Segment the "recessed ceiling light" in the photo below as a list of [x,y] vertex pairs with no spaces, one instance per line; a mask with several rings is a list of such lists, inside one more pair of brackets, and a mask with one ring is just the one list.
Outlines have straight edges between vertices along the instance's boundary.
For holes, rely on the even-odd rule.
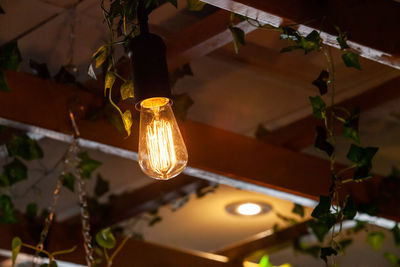
[[255,201],[240,201],[242,202],[238,202],[232,203],[226,206],[226,211],[231,214],[235,215],[244,216],[254,216],[268,213],[273,208],[268,204],[263,202]]

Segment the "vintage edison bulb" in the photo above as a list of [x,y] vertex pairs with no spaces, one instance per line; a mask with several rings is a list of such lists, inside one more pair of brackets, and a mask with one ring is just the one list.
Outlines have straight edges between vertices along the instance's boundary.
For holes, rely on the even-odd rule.
[[143,172],[149,176],[156,179],[165,180],[175,177],[183,171],[187,164],[188,156],[186,148],[172,110],[170,100],[163,97],[154,97],[143,100],[140,104],[140,118],[139,141],[139,147],[138,152],[139,164]]

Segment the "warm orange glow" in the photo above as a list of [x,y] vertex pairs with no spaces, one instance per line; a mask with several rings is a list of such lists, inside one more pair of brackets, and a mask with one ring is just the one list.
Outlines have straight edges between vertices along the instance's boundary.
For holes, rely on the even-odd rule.
[[139,164],[144,172],[151,177],[158,179],[169,179],[181,173],[185,167],[187,162],[187,151],[172,111],[169,98],[155,97],[141,101],[140,133],[139,134]]

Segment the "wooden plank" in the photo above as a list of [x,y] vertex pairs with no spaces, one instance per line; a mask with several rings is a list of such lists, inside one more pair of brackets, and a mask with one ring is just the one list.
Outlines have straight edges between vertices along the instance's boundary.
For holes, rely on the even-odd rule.
[[[100,213],[106,216],[91,216],[91,222],[94,229],[101,229],[107,227],[136,216],[143,212],[146,212],[154,209],[161,205],[165,204],[182,197],[182,195],[193,193],[199,188],[209,185],[207,181],[191,177],[184,174],[181,174],[175,179],[163,182],[154,182],[143,187],[134,190],[130,192],[125,192],[110,199],[109,207],[106,211],[106,213]],[[69,224],[76,224],[80,222],[80,216],[75,216],[63,222]]]
[[[243,265],[236,264],[234,265],[227,263],[228,259],[224,256],[196,251],[183,250],[171,248],[151,243],[140,241],[133,239],[129,239],[125,246],[119,253],[113,262],[113,266],[124,266],[128,267],[139,266],[160,266],[171,267],[180,266],[185,267],[189,266],[194,267],[202,267],[206,266],[215,267],[231,266],[238,267]],[[85,258],[80,227],[66,225],[61,223],[53,223],[44,249],[52,252],[71,248],[77,244],[77,249],[72,253],[56,256],[57,259],[79,264],[85,264]],[[19,224],[0,225],[0,248],[10,250],[11,248],[11,241],[14,236],[19,236],[23,242],[34,245],[37,243],[32,237],[28,228],[31,223],[23,220]],[[22,252],[32,254],[31,250],[22,249]],[[39,236],[40,230],[39,227],[35,233]],[[122,239],[118,238],[118,245]]]
[[[270,25],[277,26],[295,23],[299,24],[299,31],[303,34],[307,34],[316,29],[321,31],[321,36],[326,44],[331,46],[338,47],[336,40],[337,32],[329,22],[332,21],[344,31],[351,33],[351,39],[348,43],[350,47],[357,51],[361,56],[398,69],[400,68],[399,48],[400,44],[400,36],[394,36],[393,34],[400,25],[400,8],[399,4],[392,1],[388,1],[370,0],[371,1],[345,0],[310,1],[294,0],[283,1],[277,0],[264,1],[250,0],[203,0],[207,3],[248,17]],[[322,17],[326,17],[325,23],[321,23]]]
[[[315,201],[305,202],[318,199],[320,195],[327,194],[330,184],[329,161],[317,158],[226,131],[197,122],[187,120],[181,123],[181,129],[189,154],[189,166],[185,169],[186,174],[207,180],[268,194],[290,200],[305,205],[313,205]],[[75,91],[74,87],[61,85],[29,75],[21,73],[7,72],[6,77],[11,89],[10,93],[0,93],[0,123],[6,123],[65,141],[70,140],[71,127],[68,117],[68,108],[71,97],[79,95],[82,111],[86,108],[91,96],[95,103],[97,99],[85,92]],[[119,132],[105,120],[92,121],[78,120],[82,138],[80,144],[84,146],[97,149],[137,161],[138,123],[134,123],[131,136],[126,139],[124,134]],[[360,184],[352,184],[343,189],[353,192],[356,203],[371,200],[368,192],[378,191],[379,181],[373,179]],[[385,210],[381,216],[399,219],[400,211],[400,206],[396,205]],[[132,105],[126,105],[126,108],[135,109]]]
[[[386,82],[359,95],[350,98],[338,103],[337,106],[342,106],[350,110],[355,107],[360,107],[361,114],[360,118],[364,121],[376,117],[376,114],[383,116],[398,107],[400,100],[400,90],[398,89],[400,85],[400,78],[398,77]],[[297,151],[301,150],[312,145],[315,140],[315,128],[321,121],[310,115],[306,117],[274,131],[270,134],[266,136],[263,140],[272,144],[285,147]],[[389,108],[384,108],[385,104],[389,104],[392,103]],[[336,127],[337,129],[341,129],[341,127]]]
[[308,225],[307,227],[309,221],[305,221],[268,235],[260,237],[257,234],[254,238],[233,246],[225,248],[216,252],[217,254],[227,256],[230,262],[241,262],[252,253],[257,252],[255,251],[271,248],[291,241],[304,235],[308,234]]

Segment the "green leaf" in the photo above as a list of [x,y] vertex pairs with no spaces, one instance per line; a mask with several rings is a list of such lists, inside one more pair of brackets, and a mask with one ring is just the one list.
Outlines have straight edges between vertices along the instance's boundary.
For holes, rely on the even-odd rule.
[[342,53],[342,58],[344,62],[347,67],[353,67],[359,70],[361,70],[361,67],[359,63],[359,56],[356,54],[350,51],[346,51]]
[[376,216],[379,212],[379,208],[377,204],[377,203],[372,202],[370,203],[362,203],[358,204],[357,210],[361,213],[365,213],[372,216]]
[[339,34],[339,35],[336,40],[337,40],[340,46],[340,49],[343,50],[348,49],[350,48],[347,43],[346,40],[347,42],[347,36],[344,34]]
[[104,45],[99,48],[98,49],[92,56],[92,60],[95,60],[96,64],[96,68],[100,67],[105,61],[107,57],[107,49]]
[[37,141],[28,137],[25,133],[21,135],[13,136],[12,138],[6,145],[9,157],[10,156],[18,156],[24,159],[29,161],[43,158],[43,151]]
[[329,72],[325,70],[322,70],[317,79],[312,82],[312,84],[316,86],[319,90],[321,96],[322,95],[326,94],[328,90]]
[[0,223],[14,223],[18,221],[17,217],[15,216],[14,209],[12,202],[9,196],[5,195],[1,195],[0,198],[0,210],[2,215],[0,218]]
[[173,102],[174,105],[172,106],[174,114],[175,114],[176,118],[180,119],[181,120],[185,120],[187,116],[187,114],[190,108],[194,103],[193,99],[192,99],[188,93],[183,93],[181,94],[175,94],[172,96]]
[[400,246],[400,230],[397,223],[396,224],[391,230],[392,234],[393,234],[394,242],[396,246]]
[[5,73],[2,71],[0,71],[0,91],[7,92],[11,91],[10,90],[6,80]]
[[268,129],[267,130],[263,124],[259,123],[255,132],[255,137],[260,140],[261,140],[265,137],[269,135],[271,133]]
[[360,143],[359,130],[358,131],[359,125],[359,118],[360,112],[359,108],[355,108],[351,114],[346,120],[344,123],[343,131],[343,135],[346,139],[347,138],[351,139],[357,143]]
[[330,156],[331,156],[334,150],[334,148],[332,144],[327,141],[327,134],[325,128],[321,126],[317,126],[316,129],[317,136],[315,141],[314,146],[315,147],[327,153],[329,157]]
[[191,11],[199,11],[203,9],[206,3],[199,0],[187,0],[188,8]]
[[33,220],[37,215],[38,210],[38,206],[37,203],[33,202],[29,203],[26,207],[26,211],[25,214],[29,220]]
[[398,257],[394,254],[389,252],[385,252],[384,254],[384,258],[388,260],[392,265],[394,267],[400,267],[400,257]]
[[280,53],[290,52],[294,50],[301,49],[302,49],[302,47],[298,45],[294,45],[286,47],[285,47],[280,50]]
[[153,226],[157,223],[161,222],[162,221],[162,217],[161,217],[157,215],[155,216],[149,221],[148,226],[151,226],[149,227]]
[[322,247],[321,249],[321,253],[320,258],[324,260],[325,262],[326,264],[327,262],[327,258],[328,256],[337,255],[337,251],[331,247]]
[[259,263],[259,266],[262,267],[275,267],[270,263],[269,259],[269,256],[268,255],[264,255],[261,259]]
[[19,159],[15,158],[14,159],[11,163],[10,163],[4,166],[4,173],[8,180],[10,186],[16,183],[27,179],[27,168]]
[[231,30],[234,45],[235,53],[238,54],[239,50],[239,45],[245,45],[245,34],[243,30],[237,27],[231,26],[229,26],[230,32]]
[[318,118],[322,119],[326,117],[325,112],[326,105],[323,99],[319,96],[314,96],[316,97],[309,97],[313,110],[313,115]]
[[120,92],[122,100],[126,100],[128,98],[133,98],[134,96],[134,88],[132,80],[129,80],[127,81],[121,85]]
[[69,172],[65,174],[62,179],[62,184],[71,191],[74,192],[74,188],[76,177],[71,173]]
[[169,0],[167,1],[173,5],[173,6],[177,8],[178,7],[177,0]]
[[369,147],[363,148],[354,144],[352,144],[347,154],[347,158],[352,162],[356,164],[357,168],[355,170],[354,175],[354,179],[362,179],[366,178],[370,176],[369,172],[372,167],[372,163],[371,162],[378,149],[377,147]]
[[29,65],[33,74],[39,77],[39,78],[46,79],[50,78],[50,74],[46,63],[39,63],[31,59],[29,61]]
[[304,49],[305,53],[306,54],[307,54],[312,51],[319,51],[321,47],[322,41],[322,40],[319,34],[316,30],[313,30],[313,31],[306,36],[306,37],[301,39],[299,45]]
[[293,246],[294,250],[299,252],[313,256],[314,258],[318,258],[320,255],[320,253],[321,247],[317,245],[309,246],[308,244],[304,243],[300,243],[298,239],[293,242]]
[[366,225],[366,222],[362,221],[356,220],[356,224],[354,228],[353,229],[354,233],[357,233],[362,230],[365,229]]
[[12,267],[16,266],[15,265],[16,259],[19,253],[22,246],[22,242],[20,238],[18,237],[14,237],[12,240]]
[[96,241],[98,244],[100,246],[107,249],[111,249],[115,247],[116,243],[116,240],[110,229],[111,228],[106,228],[97,233],[95,237]]
[[385,238],[384,233],[379,231],[375,231],[377,232],[369,232],[366,240],[369,245],[371,245],[371,246],[375,251],[379,251],[383,244],[383,242]]
[[95,188],[95,193],[97,197],[100,197],[107,193],[109,190],[109,181],[106,180],[102,178],[103,177],[99,174],[98,173]]
[[344,220],[352,220],[356,215],[357,211],[353,200],[351,196],[349,194],[346,199],[345,206],[343,210]]
[[300,217],[304,217],[304,207],[302,205],[295,203],[294,208],[293,206],[292,212],[299,215]]
[[15,71],[18,70],[20,62],[21,62],[21,57],[17,42],[15,41],[16,42],[11,42],[7,43],[0,47],[0,67],[4,70],[11,70]]
[[96,170],[101,164],[102,163],[91,158],[90,157],[87,152],[83,152],[79,154],[79,157],[81,161],[79,165],[79,166],[81,170],[82,177],[85,179],[90,179],[92,172]]
[[338,243],[339,248],[341,253],[344,253],[345,249],[351,244],[353,243],[353,240],[349,238],[348,239],[344,239],[339,242]]
[[124,126],[126,132],[129,137],[131,133],[131,128],[133,123],[132,116],[130,110],[126,110],[122,115],[122,119]]
[[109,71],[107,71],[105,78],[104,95],[106,96],[107,89],[111,89],[112,88],[114,83],[116,79],[116,78],[115,74]]
[[324,220],[331,215],[330,211],[331,205],[331,201],[329,197],[325,196],[320,196],[320,200],[318,204],[314,209],[311,215],[312,217],[322,221]]
[[320,242],[323,242],[325,236],[333,225],[329,225],[324,222],[321,222],[317,220],[314,220],[309,222],[309,226],[314,234]]
[[281,30],[282,32],[280,36],[280,39],[287,39],[292,40],[298,42],[302,39],[301,35],[298,32],[298,31],[293,28],[289,27],[282,27]]

